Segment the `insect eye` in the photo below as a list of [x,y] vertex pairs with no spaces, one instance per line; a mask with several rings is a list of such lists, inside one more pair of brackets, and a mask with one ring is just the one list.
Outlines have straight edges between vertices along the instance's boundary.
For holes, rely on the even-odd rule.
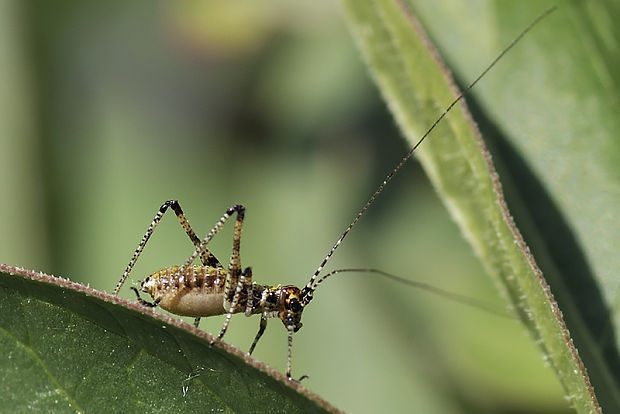
[[289,309],[293,312],[298,312],[301,310],[301,306],[299,301],[296,297],[289,300]]
[[272,304],[276,304],[278,300],[276,294],[272,292],[270,292],[267,297],[266,300],[268,302]]

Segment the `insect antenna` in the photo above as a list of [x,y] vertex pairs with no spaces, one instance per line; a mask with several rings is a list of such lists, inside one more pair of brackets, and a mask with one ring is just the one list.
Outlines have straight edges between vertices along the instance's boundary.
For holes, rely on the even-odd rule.
[[303,306],[307,305],[313,298],[313,293],[317,285],[316,280],[341,243],[360,219],[392,180],[422,143],[457,103],[463,99],[470,91],[497,63],[508,52],[535,26],[542,20],[555,10],[558,6],[553,6],[541,14],[524,29],[517,37],[513,39],[489,65],[452,101],[401,160],[396,166],[386,177],[376,190],[360,210],[353,220],[337,240],[318,267],[303,290],[302,301]]
[[502,317],[516,319],[513,314],[497,307],[490,303],[464,295],[447,290],[422,282],[412,280],[395,275],[381,270],[370,268],[349,268],[333,270],[316,280],[314,284],[314,290],[326,279],[334,275],[344,273],[373,273],[395,281],[413,288],[416,288],[447,299]]

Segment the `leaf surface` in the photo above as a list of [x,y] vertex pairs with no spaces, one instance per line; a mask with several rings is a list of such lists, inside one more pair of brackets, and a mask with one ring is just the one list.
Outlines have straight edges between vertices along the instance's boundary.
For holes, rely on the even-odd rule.
[[[597,345],[593,336],[585,330],[579,313],[571,314],[572,324],[569,332],[553,292],[573,311],[570,294],[561,282],[554,288],[556,282],[555,269],[550,268],[551,280],[555,283],[550,287],[507,207],[501,185],[490,155],[467,109],[460,104],[438,125],[416,153],[448,209],[486,268],[497,280],[557,373],[572,404],[578,412],[596,412],[600,410],[586,367],[596,374],[595,388],[609,409],[618,409],[618,392],[608,365],[604,363],[605,349]],[[414,146],[426,130],[457,95],[454,82],[405,2],[377,0],[363,2],[345,1],[354,35],[384,98],[407,140]],[[547,32],[566,23],[551,16],[542,25],[551,24]],[[573,343],[572,332],[587,359],[585,367]],[[542,213],[557,217],[561,213],[546,205],[547,210]],[[535,28],[523,43],[532,42],[536,45]],[[523,163],[513,165],[515,173],[523,172]],[[514,29],[509,39],[513,39],[525,25]],[[543,246],[540,255],[546,259],[547,255]],[[468,21],[460,15],[458,21]],[[532,12],[530,21],[537,17]],[[593,306],[604,307],[600,302]],[[471,36],[466,41],[471,44]]]
[[187,324],[140,307],[135,304],[63,279],[8,266],[0,265],[0,343],[5,356],[0,365],[0,403],[7,412],[22,412],[34,410],[61,412],[149,412],[211,412],[240,413],[261,411],[272,412],[332,412],[336,410],[297,384],[289,381],[281,374],[255,361],[237,349],[223,343],[209,346],[212,336]]

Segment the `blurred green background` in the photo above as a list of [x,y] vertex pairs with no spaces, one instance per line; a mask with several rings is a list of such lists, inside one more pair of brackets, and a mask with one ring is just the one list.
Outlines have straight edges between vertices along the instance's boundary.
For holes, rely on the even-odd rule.
[[[352,42],[338,2],[251,1],[112,2],[78,1],[42,2],[0,1],[0,202],[0,261],[62,276],[111,292],[158,207],[167,199],[178,198],[196,232],[203,235],[233,202],[247,207],[242,248],[242,264],[253,267],[256,282],[304,285],[338,236],[406,149]],[[416,412],[559,413],[568,411],[559,384],[518,322],[475,310],[368,275],[347,274],[325,282],[304,314],[304,328],[294,337],[294,376],[309,375],[303,384],[338,407],[351,412]],[[505,306],[433,192],[417,164],[412,162],[385,192],[334,256],[330,268],[373,267],[494,303],[500,310]],[[183,262],[192,246],[172,214],[162,222],[137,265],[128,284],[162,267]],[[254,357],[283,371],[286,357],[286,334],[279,321],[273,320]],[[225,340],[245,350],[255,335],[259,318],[234,317]],[[213,243],[212,251],[225,263],[230,252],[231,225]],[[219,330],[221,319],[203,320],[201,327],[211,332]],[[126,284],[121,296],[132,298]]]

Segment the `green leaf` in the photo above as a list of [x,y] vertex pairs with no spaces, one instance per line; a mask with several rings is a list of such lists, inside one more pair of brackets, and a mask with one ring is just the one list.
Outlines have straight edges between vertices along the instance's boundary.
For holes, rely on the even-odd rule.
[[[495,145],[494,155],[499,165],[509,204],[523,233],[559,304],[574,342],[587,369],[601,406],[607,411],[618,411],[620,404],[620,360],[618,356],[618,339],[620,316],[616,306],[619,287],[613,276],[620,265],[617,247],[620,243],[620,225],[615,216],[620,204],[619,141],[617,136],[620,126],[618,96],[620,84],[617,67],[620,36],[614,23],[620,16],[620,5],[612,1],[590,2],[570,1],[559,4],[558,11],[532,33],[532,41],[524,41],[477,91],[480,103],[478,120],[485,134]],[[485,31],[489,46],[507,41],[518,28],[529,20],[533,5],[545,7],[537,2],[487,2],[488,25]],[[433,16],[438,41],[452,62],[460,62],[460,71],[471,72],[471,57],[463,60],[452,41],[441,35],[441,28],[453,21],[449,14],[442,14],[428,1],[418,10],[426,16]],[[451,36],[459,37],[470,30],[471,23],[455,28]],[[476,21],[472,11],[460,9],[462,21]]]
[[[515,192],[510,181],[510,206],[519,212],[518,223],[527,229],[527,243],[533,247],[533,255],[507,208],[502,189],[490,156],[469,113],[463,106],[457,106],[440,124],[416,152],[437,191],[486,268],[498,281],[555,370],[573,407],[579,412],[599,412],[598,399],[603,407],[613,412],[620,410],[620,400],[615,375],[618,358],[606,303],[613,303],[614,293],[602,294],[595,285],[608,286],[608,291],[617,292],[617,286],[610,286],[609,275],[615,261],[606,242],[618,241],[617,220],[611,219],[618,207],[617,150],[604,132],[594,133],[601,145],[590,153],[593,143],[583,141],[586,120],[578,112],[579,105],[565,105],[563,101],[578,102],[581,94],[592,95],[592,85],[583,86],[582,76],[610,87],[620,84],[615,79],[616,58],[601,55],[610,49],[616,36],[610,25],[588,27],[588,21],[603,17],[611,8],[589,6],[589,14],[575,3],[561,5],[567,9],[551,16],[521,42],[533,45],[528,48],[518,46],[521,71],[514,84],[512,67],[506,65],[494,85],[504,92],[487,87],[488,114],[476,112],[478,123],[500,113],[500,119],[512,128],[513,138],[497,142],[507,160],[502,166],[509,178],[516,178]],[[404,2],[387,0],[365,1],[345,0],[352,30],[383,96],[406,138],[413,145],[456,96],[450,75]],[[482,2],[476,7],[453,2],[419,3],[431,18],[442,22],[439,32],[444,33],[445,45],[457,56],[478,40],[497,55],[506,44],[543,10],[530,7],[506,6],[506,2]],[[588,113],[596,114],[598,107],[605,130],[611,131],[618,122],[609,112],[612,107],[617,115],[617,105],[610,94],[603,94],[604,104],[598,105],[595,97],[588,100]],[[571,59],[574,44],[588,65],[577,65],[573,75],[553,75],[568,68],[569,64],[555,66],[560,59]],[[575,22],[579,28],[591,30],[581,42],[598,52],[593,59],[576,35],[570,42],[562,40]],[[523,143],[523,128],[531,123],[536,139]],[[571,116],[546,110],[557,106],[575,108]],[[564,159],[555,155],[553,166],[549,166],[549,155],[561,148],[567,149]],[[617,230],[587,229],[590,220]],[[599,249],[591,247],[597,243],[592,233],[608,236]],[[479,14],[498,22],[488,28],[480,23]],[[591,166],[586,176],[574,168],[584,162]],[[533,95],[538,96],[535,112],[526,99]],[[577,218],[574,229],[563,221],[566,216]],[[557,78],[579,79],[573,89],[571,82],[558,83]],[[580,207],[584,196],[595,201],[590,207]],[[526,114],[520,121],[509,121],[517,111]],[[583,249],[575,239],[589,240],[588,248]],[[465,79],[473,79],[484,67],[479,67]],[[522,69],[533,60],[537,63],[535,69]],[[478,61],[490,62],[493,56],[479,57]],[[496,95],[501,97],[502,106],[494,104]],[[597,261],[597,265],[588,268],[588,259]],[[545,88],[545,82],[555,82],[554,88]],[[494,127],[497,137],[504,123]],[[571,49],[558,52],[558,44]],[[553,188],[548,194],[540,183]],[[567,313],[568,329],[561,312]],[[602,271],[594,277],[594,267]],[[597,128],[589,119],[589,128]],[[515,152],[511,144],[523,152]],[[600,213],[610,220],[601,220]]]
[[49,412],[238,412],[332,412],[336,410],[296,383],[286,380],[283,375],[255,361],[239,350],[223,343],[209,344],[213,337],[187,324],[141,307],[135,304],[63,279],[0,264],[0,346],[4,356],[0,361],[0,403],[4,412],[44,411]]

